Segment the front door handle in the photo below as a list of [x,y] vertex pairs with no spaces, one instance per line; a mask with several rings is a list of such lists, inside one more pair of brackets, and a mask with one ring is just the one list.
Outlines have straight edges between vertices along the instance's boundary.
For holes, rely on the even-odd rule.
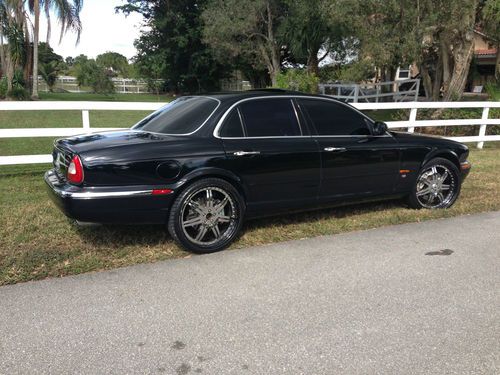
[[342,152],[346,151],[346,148],[342,147],[326,147],[325,146],[324,151],[331,152]]
[[256,155],[260,154],[260,151],[238,151],[233,153],[236,156],[241,156],[252,155]]

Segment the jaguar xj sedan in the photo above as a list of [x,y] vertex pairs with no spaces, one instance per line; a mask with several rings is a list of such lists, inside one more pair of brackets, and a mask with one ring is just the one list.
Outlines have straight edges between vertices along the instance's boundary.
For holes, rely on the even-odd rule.
[[411,208],[441,209],[450,207],[459,196],[461,184],[470,169],[467,147],[454,141],[402,132],[388,131],[386,124],[374,121],[351,106],[327,97],[275,90],[181,97],[153,113],[128,130],[96,133],[57,140],[54,145],[53,168],[44,175],[49,194],[57,206],[69,217],[81,222],[163,224],[178,243],[193,252],[213,252],[225,248],[236,238],[245,219],[369,200],[405,198]]

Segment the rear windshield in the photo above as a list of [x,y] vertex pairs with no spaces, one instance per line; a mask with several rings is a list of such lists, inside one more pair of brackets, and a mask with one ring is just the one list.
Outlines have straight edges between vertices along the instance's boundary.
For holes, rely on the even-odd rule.
[[132,127],[135,130],[140,130],[157,133],[170,134],[185,134],[193,132],[201,126],[218,106],[218,100],[206,97],[181,97],[161,108]]

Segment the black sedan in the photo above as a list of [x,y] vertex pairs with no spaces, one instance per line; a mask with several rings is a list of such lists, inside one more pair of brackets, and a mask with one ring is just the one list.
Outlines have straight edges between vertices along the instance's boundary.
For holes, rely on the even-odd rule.
[[181,97],[148,116],[129,130],[97,133],[56,140],[53,153],[54,167],[46,173],[45,178],[51,198],[67,216],[82,222],[113,223],[165,223],[172,237],[185,248],[195,252],[211,252],[223,249],[235,239],[245,219],[301,210],[320,208],[359,201],[406,197],[411,208],[449,208],[458,198],[462,181],[469,171],[468,147],[454,141],[402,132],[390,132],[384,123],[374,121],[351,106],[327,97],[275,90]]

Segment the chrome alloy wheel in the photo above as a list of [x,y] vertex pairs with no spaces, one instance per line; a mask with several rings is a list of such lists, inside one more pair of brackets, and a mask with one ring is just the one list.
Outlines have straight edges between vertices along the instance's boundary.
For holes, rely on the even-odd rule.
[[204,187],[192,193],[186,200],[181,209],[181,225],[183,232],[188,239],[194,243],[205,246],[212,245],[225,238],[230,237],[237,228],[237,221],[235,203],[229,194],[222,189],[217,187]]
[[446,166],[438,164],[430,167],[422,172],[417,182],[416,191],[416,196],[419,203],[426,208],[440,208],[447,207],[453,200],[455,194],[457,183],[453,174]]

